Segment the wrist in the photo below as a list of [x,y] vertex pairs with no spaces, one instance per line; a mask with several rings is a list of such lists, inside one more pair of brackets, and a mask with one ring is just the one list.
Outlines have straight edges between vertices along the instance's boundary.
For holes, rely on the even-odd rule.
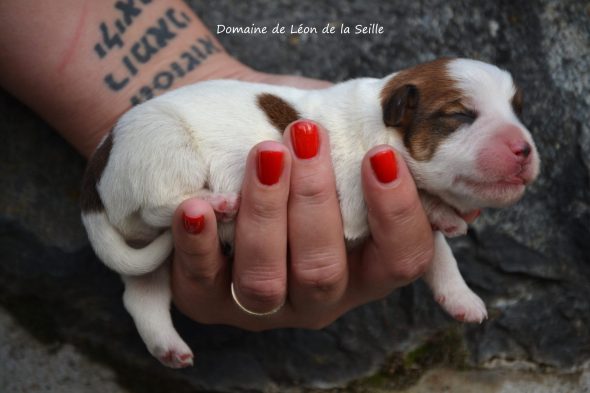
[[[80,152],[87,157],[91,155],[99,141],[112,127],[120,116],[132,106],[172,89],[188,84],[208,79],[240,77],[251,70],[227,54],[214,35],[207,29],[183,0],[170,0],[165,2],[137,1],[133,2],[56,0],[56,2],[39,2],[32,0],[0,1],[0,15],[5,16],[0,24],[0,46],[3,50],[0,60],[0,86],[37,112]],[[25,29],[21,27],[32,23],[36,28]]]
[[[158,75],[163,75],[167,71],[162,71],[162,67],[155,65],[142,71],[142,75],[125,89],[125,94],[120,94],[114,97],[106,91],[99,92],[100,98],[96,101],[110,107],[100,111],[111,115],[98,122],[92,118],[87,118],[88,126],[94,125],[94,130],[89,129],[85,139],[77,141],[70,141],[84,156],[88,158],[105,135],[110,132],[120,117],[132,107],[156,96],[184,86],[208,80],[221,79],[240,79],[245,80],[254,79],[258,73],[231,56],[222,50],[202,63],[193,71],[174,81],[170,86],[164,85],[165,89],[153,88],[162,82],[157,81]],[[80,108],[79,113],[83,114],[88,113],[88,109]]]

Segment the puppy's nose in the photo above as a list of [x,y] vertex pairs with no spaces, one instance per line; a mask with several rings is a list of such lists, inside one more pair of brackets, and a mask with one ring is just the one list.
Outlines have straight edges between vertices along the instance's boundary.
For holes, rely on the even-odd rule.
[[527,142],[523,140],[519,141],[515,141],[511,143],[510,144],[510,148],[511,150],[514,154],[522,159],[524,159],[528,158],[531,153],[532,149],[530,144]]

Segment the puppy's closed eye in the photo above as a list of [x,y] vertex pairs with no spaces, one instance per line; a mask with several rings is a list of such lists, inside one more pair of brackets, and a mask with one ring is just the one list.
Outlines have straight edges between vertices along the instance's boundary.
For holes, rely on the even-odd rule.
[[463,124],[471,124],[475,121],[477,117],[477,113],[473,112],[474,111],[464,110],[466,111],[450,113],[446,115],[446,116],[455,121],[459,122]]
[[438,113],[438,117],[455,122],[462,124],[472,124],[477,118],[477,113],[474,111],[466,109],[462,109],[460,110],[443,111]]

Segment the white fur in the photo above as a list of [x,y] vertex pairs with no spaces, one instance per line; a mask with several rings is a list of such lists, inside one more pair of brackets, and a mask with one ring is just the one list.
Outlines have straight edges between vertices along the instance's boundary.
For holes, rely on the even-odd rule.
[[[524,137],[534,147],[530,135],[512,112],[509,102],[515,90],[509,74],[487,64],[466,60],[453,60],[448,71],[456,80],[474,109],[481,114],[475,123],[460,128],[441,144],[430,161],[417,161],[409,155],[399,133],[384,125],[380,94],[390,76],[383,79],[355,79],[324,90],[306,91],[293,88],[229,81],[210,81],[178,89],[132,109],[121,118],[113,132],[113,144],[109,159],[97,187],[105,212],[82,213],[92,245],[101,259],[110,267],[125,277],[125,304],[150,352],[167,365],[177,367],[189,365],[190,350],[171,325],[168,309],[170,293],[165,261],[172,247],[170,228],[173,211],[181,201],[193,196],[212,199],[239,194],[248,152],[256,143],[266,140],[281,140],[281,134],[269,121],[257,103],[257,95],[267,93],[277,95],[294,107],[303,118],[311,119],[321,124],[330,132],[331,150],[346,240],[353,241],[368,236],[367,213],[362,195],[360,164],[365,153],[376,144],[390,144],[404,156],[420,189],[429,191],[420,195],[431,221],[440,228],[455,228],[445,234],[452,236],[465,232],[467,227],[457,212],[482,207],[476,194],[457,183],[457,175],[476,177],[473,163],[498,124],[510,123],[522,128]],[[467,287],[460,274],[454,257],[443,236],[435,232],[435,255],[432,267],[425,277],[437,300],[455,317],[468,321],[482,321],[487,315],[483,302]],[[220,224],[220,235],[224,241],[232,242],[233,226],[232,222]],[[131,248],[124,239],[150,243],[142,249]]]

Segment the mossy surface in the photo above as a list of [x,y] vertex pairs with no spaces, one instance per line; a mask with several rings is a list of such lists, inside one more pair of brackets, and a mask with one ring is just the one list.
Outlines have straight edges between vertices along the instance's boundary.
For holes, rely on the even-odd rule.
[[395,353],[389,358],[380,371],[368,377],[354,382],[347,387],[328,390],[308,390],[307,393],[378,393],[393,392],[404,389],[416,383],[425,372],[438,366],[442,366],[459,370],[464,370],[468,369],[467,360],[468,354],[464,344],[461,332],[457,326],[448,330],[440,332],[431,337],[421,345],[406,353]]

